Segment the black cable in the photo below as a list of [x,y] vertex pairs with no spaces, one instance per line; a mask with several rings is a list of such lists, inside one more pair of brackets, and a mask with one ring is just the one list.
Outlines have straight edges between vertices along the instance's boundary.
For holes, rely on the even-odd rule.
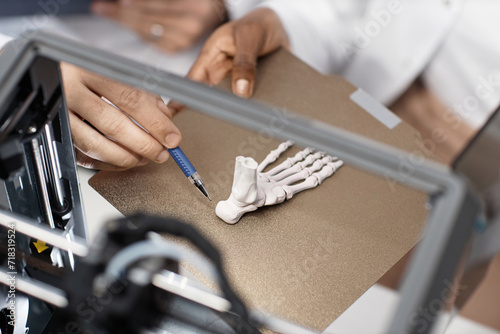
[[[118,220],[118,224],[114,225],[112,230],[108,232],[109,238],[118,238],[125,242],[130,243],[143,239],[147,233],[151,231],[181,237],[188,240],[212,261],[218,272],[219,285],[222,292],[225,297],[231,304],[231,311],[239,316],[249,325],[249,314],[245,305],[232,288],[223,267],[221,255],[215,246],[190,225],[180,221],[173,219],[142,214],[137,214],[130,217]],[[239,332],[243,332],[242,327]],[[131,221],[134,225],[130,226]]]

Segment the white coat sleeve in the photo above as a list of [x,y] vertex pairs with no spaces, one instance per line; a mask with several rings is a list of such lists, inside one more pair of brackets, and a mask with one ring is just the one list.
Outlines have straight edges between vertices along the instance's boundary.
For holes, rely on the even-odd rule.
[[339,46],[352,39],[352,22],[360,19],[365,11],[365,6],[362,6],[360,1],[327,0],[265,0],[258,6],[269,8],[276,12],[280,18],[290,40],[292,52],[308,64],[324,74],[338,73],[348,63],[348,58]]
[[0,35],[0,50],[3,49],[3,48],[6,44],[12,40],[12,38],[8,36],[1,34]]
[[224,0],[224,3],[229,16],[229,20],[236,20],[241,18],[256,8],[263,0]]

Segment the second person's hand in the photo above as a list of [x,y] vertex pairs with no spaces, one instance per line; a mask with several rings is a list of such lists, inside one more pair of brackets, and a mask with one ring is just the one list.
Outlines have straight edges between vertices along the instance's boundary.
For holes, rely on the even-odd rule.
[[278,16],[272,9],[260,8],[238,20],[230,22],[218,28],[209,38],[205,44],[198,58],[188,74],[188,78],[211,85],[217,85],[232,69],[232,89],[236,95],[247,98],[253,95],[257,62],[257,58],[270,53],[281,47],[289,48],[288,38],[284,28]]

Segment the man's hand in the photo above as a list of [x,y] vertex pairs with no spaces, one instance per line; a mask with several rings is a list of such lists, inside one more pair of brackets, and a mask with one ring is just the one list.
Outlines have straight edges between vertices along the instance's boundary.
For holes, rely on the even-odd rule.
[[188,78],[211,85],[218,84],[232,69],[232,88],[234,93],[242,97],[250,97],[253,93],[256,70],[257,58],[273,51],[281,47],[289,48],[288,38],[279,18],[271,9],[262,8],[254,11],[239,20],[227,23],[216,30],[206,42],[199,57],[188,74]]
[[[169,154],[166,148],[174,148],[178,146],[181,140],[181,133],[171,120],[173,115],[161,98],[110,80],[68,64],[61,63],[64,87],[67,101],[72,134],[78,163],[85,167],[106,170],[122,170],[146,164],[150,161],[161,163],[168,161]],[[117,106],[119,110],[103,100],[102,95]],[[128,116],[140,124],[147,132],[135,124]]]
[[226,20],[226,10],[223,0],[119,0],[115,2],[100,0],[95,0],[92,6],[92,11],[96,14],[105,16],[133,29],[145,39],[155,43],[160,48],[169,52],[177,52],[191,47],[203,37]]

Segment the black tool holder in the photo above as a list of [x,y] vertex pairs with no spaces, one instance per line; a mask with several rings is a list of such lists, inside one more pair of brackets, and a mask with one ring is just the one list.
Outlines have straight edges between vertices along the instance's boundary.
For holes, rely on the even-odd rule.
[[[0,207],[2,211],[55,231],[70,241],[76,238],[87,241],[87,233],[77,174],[76,163],[59,67],[59,63],[45,58],[36,57],[24,73],[20,73],[17,82],[12,82],[6,98],[0,102]],[[16,277],[27,277],[53,285],[58,285],[65,270],[74,270],[75,256],[70,252],[59,249],[37,239],[20,233],[16,233]],[[40,331],[53,311],[52,307],[34,298],[29,298],[30,309],[38,311],[30,314],[27,325],[34,331]],[[2,267],[7,268],[8,258],[6,245],[8,230],[0,226],[0,260]],[[9,333],[13,328],[6,325],[8,321],[0,315],[0,324],[2,332]]]
[[[224,334],[239,333],[256,334],[260,332],[249,324],[251,320],[247,309],[230,285],[222,265],[222,259],[217,249],[191,226],[176,220],[144,215],[136,215],[131,217],[109,222],[105,226],[92,247],[88,257],[77,259],[75,271],[68,274],[62,285],[67,294],[69,303],[67,307],[56,311],[54,316],[44,332],[49,333],[63,333],[67,324],[71,324],[76,332],[133,334],[148,331],[152,333],[160,332],[165,322],[178,322],[184,329],[190,328],[197,333],[217,333]],[[131,261],[115,276],[106,275],[107,269],[112,261],[127,248],[145,244],[152,232],[166,234],[187,240],[204,255],[207,261],[211,262],[216,270],[216,281],[223,295],[232,307],[225,312],[220,312],[159,288],[153,284],[155,275],[166,272],[177,273],[179,268],[179,263],[168,256],[145,257],[142,261]],[[206,318],[222,320],[217,324],[205,322]]]
[[[0,103],[0,204],[3,209],[34,220],[51,228],[65,231],[69,238],[76,236],[87,240],[87,235],[78,181],[75,158],[65,101],[62,90],[61,77],[58,63],[44,58],[37,58],[9,94],[9,99]],[[59,266],[71,266],[72,262],[71,255],[64,252],[58,252],[54,256],[53,262]],[[32,247],[25,243],[26,248]]]

